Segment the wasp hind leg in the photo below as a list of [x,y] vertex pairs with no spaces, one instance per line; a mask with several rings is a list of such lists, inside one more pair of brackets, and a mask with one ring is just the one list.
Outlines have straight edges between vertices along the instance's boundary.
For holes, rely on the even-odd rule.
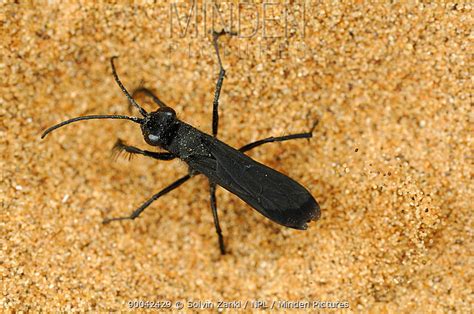
[[222,232],[219,221],[217,209],[216,198],[216,186],[215,184],[210,182],[209,184],[210,188],[210,200],[212,212],[213,213],[214,223],[216,231],[218,237],[218,241],[221,254],[224,255],[226,254],[224,242]]

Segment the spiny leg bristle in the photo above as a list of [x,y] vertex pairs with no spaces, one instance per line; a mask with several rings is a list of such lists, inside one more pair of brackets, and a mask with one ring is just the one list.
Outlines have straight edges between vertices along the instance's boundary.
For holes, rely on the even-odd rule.
[[117,160],[120,155],[125,155],[126,158],[130,161],[133,157],[133,153],[129,152],[127,149],[128,146],[120,139],[117,139],[117,140],[112,149],[112,155],[115,161],[116,160]]

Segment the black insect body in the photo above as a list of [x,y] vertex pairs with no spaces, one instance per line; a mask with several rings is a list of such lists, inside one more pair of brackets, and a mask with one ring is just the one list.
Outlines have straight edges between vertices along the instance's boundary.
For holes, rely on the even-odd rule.
[[175,118],[175,113],[166,108],[150,114],[150,118],[142,124],[143,134],[148,144],[155,146],[159,146],[187,163],[192,170],[206,175],[210,181],[224,188],[238,196],[268,218],[282,225],[298,229],[307,229],[306,223],[316,217],[314,210],[317,206],[316,202],[305,188],[290,178],[266,166],[255,161],[234,148],[211,136]]
[[54,130],[67,124],[78,121],[93,119],[126,119],[140,124],[145,141],[152,146],[158,146],[168,152],[153,152],[126,145],[120,139],[113,148],[118,151],[125,151],[131,154],[139,154],[160,160],[171,160],[178,157],[189,165],[190,172],[156,194],[137,209],[129,216],[105,219],[104,223],[117,220],[134,219],[140,215],[143,210],[160,197],[175,189],[195,175],[202,174],[209,178],[211,205],[215,226],[218,237],[221,253],[225,254],[224,243],[218,217],[215,193],[217,184],[236,195],[263,215],[273,221],[287,227],[303,230],[307,228],[307,222],[318,219],[320,215],[319,205],[307,190],[301,185],[289,177],[250,158],[244,152],[266,143],[275,142],[280,142],[292,139],[311,138],[314,127],[307,133],[294,134],[280,137],[271,137],[247,144],[239,149],[232,148],[216,138],[218,127],[218,103],[220,92],[225,74],[219,54],[217,38],[226,32],[214,33],[213,41],[220,68],[213,105],[213,135],[208,135],[177,118],[174,110],[166,105],[148,89],[140,88],[132,94],[143,93],[152,98],[159,107],[157,111],[148,113],[138,105],[122,84],[117,76],[114,64],[114,58],[111,59],[112,70],[116,81],[132,105],[136,107],[144,118],[116,115],[96,115],[73,118],[56,125],[48,129],[43,133],[42,138]]

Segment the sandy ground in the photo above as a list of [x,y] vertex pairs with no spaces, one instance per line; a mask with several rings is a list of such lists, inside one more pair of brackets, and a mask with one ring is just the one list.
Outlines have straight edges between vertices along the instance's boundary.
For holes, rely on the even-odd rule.
[[[1,4],[1,184],[1,308],[21,310],[127,310],[130,301],[161,301],[160,306],[187,309],[190,301],[210,301],[215,310],[219,301],[248,301],[247,310],[256,309],[255,299],[282,308],[280,301],[305,301],[309,307],[323,306],[322,300],[354,310],[390,311],[467,312],[473,309],[473,290],[472,75],[471,6],[464,4],[327,4],[296,1],[286,5],[241,5],[239,25],[237,3],[233,4],[234,27],[240,26],[240,36],[221,40],[227,74],[221,100],[220,138],[236,147],[256,139],[307,131],[315,119],[320,119],[313,139],[269,144],[249,153],[253,158],[293,177],[308,188],[321,205],[322,217],[306,231],[291,230],[270,222],[229,192],[218,189],[220,217],[229,254],[220,256],[209,203],[207,179],[198,176],[149,207],[138,220],[102,225],[102,218],[129,214],[145,200],[188,170],[182,161],[158,161],[139,156],[131,160],[111,158],[111,149],[117,138],[146,149],[138,125],[125,121],[88,121],[65,127],[41,141],[40,134],[46,128],[65,119],[88,114],[129,114],[126,99],[111,76],[109,57],[116,55],[118,73],[129,90],[141,85],[151,88],[187,122],[209,133],[211,128],[212,97],[218,70],[207,32],[214,18],[217,29],[223,26],[211,3],[199,3],[182,38],[190,6],[172,6],[168,3],[126,5],[58,4],[53,2],[33,5]],[[229,22],[231,4],[221,5],[223,20]],[[149,111],[154,107],[141,96],[138,100]]]

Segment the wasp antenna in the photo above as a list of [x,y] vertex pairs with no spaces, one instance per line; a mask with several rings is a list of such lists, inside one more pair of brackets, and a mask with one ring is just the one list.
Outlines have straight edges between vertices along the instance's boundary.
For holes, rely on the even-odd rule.
[[84,120],[101,119],[118,119],[129,120],[142,125],[143,119],[136,117],[131,116],[115,115],[91,115],[89,116],[85,116],[73,118],[62,122],[51,127],[44,131],[42,135],[41,136],[42,139],[50,133],[55,130],[68,124],[75,122]]
[[136,107],[142,116],[145,117],[148,113],[137,103],[124,86],[120,80],[117,74],[116,69],[114,64],[114,60],[119,57],[115,56],[114,56],[110,59],[112,70],[113,75],[116,82],[118,84],[122,91],[126,96],[131,104]]

